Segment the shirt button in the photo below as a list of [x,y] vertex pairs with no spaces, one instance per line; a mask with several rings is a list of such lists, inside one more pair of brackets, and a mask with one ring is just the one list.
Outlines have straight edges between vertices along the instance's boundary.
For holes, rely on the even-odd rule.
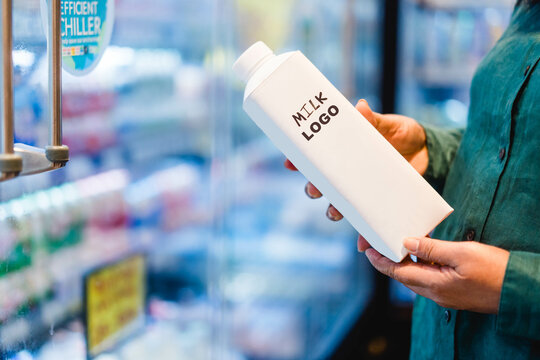
[[501,148],[499,152],[499,160],[502,161],[503,161],[506,155],[506,150],[505,148]]
[[475,231],[471,229],[466,232],[465,237],[466,241],[473,241],[475,238]]
[[532,66],[528,65],[525,70],[524,74],[525,78],[527,76],[529,71],[531,67]]
[[449,310],[445,310],[444,314],[444,318],[447,324],[448,323],[449,323],[451,319],[451,312]]

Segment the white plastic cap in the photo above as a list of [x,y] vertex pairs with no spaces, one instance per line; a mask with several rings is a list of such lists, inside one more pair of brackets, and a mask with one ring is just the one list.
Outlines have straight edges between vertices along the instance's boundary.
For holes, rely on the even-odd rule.
[[262,41],[258,41],[246,50],[236,61],[233,66],[233,70],[236,75],[243,81],[247,83],[250,78],[257,68],[274,55],[273,51]]

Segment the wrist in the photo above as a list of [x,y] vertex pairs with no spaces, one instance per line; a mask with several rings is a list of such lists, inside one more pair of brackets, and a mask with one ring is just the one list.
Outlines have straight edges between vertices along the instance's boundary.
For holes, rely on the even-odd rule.
[[426,144],[420,151],[419,154],[419,162],[417,166],[415,167],[419,173],[419,174],[423,176],[426,174],[429,164],[429,157],[428,148]]

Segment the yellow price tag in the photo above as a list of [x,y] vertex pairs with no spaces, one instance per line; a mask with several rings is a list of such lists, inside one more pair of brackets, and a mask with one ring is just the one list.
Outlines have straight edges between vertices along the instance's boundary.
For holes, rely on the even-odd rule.
[[86,276],[85,287],[86,294],[85,299],[87,345],[89,358],[102,352],[110,349],[137,330],[144,326],[144,321],[146,290],[146,267],[144,255],[137,255],[113,264],[105,266]]

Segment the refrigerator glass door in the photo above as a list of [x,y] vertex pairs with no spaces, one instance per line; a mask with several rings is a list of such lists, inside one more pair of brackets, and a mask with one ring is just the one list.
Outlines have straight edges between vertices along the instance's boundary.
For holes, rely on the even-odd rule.
[[[230,137],[219,152],[230,154],[224,161],[223,190],[228,195],[224,201],[223,239],[219,249],[223,251],[216,283],[223,302],[222,341],[248,358],[295,359],[323,359],[331,354],[363,311],[372,294],[372,273],[365,257],[356,251],[357,234],[346,221],[335,223],[325,217],[328,203],[325,199],[311,200],[304,193],[305,179],[301,174],[287,170],[283,167],[284,157],[242,110],[244,83],[233,77],[230,82],[229,128],[224,130]],[[245,49],[261,39],[278,54],[299,49],[354,103],[361,98],[367,99],[376,109],[379,105],[380,23],[382,13],[380,1],[267,1],[231,0],[230,22],[223,24],[223,29],[235,30],[221,35],[223,46],[231,56],[227,68]]]

